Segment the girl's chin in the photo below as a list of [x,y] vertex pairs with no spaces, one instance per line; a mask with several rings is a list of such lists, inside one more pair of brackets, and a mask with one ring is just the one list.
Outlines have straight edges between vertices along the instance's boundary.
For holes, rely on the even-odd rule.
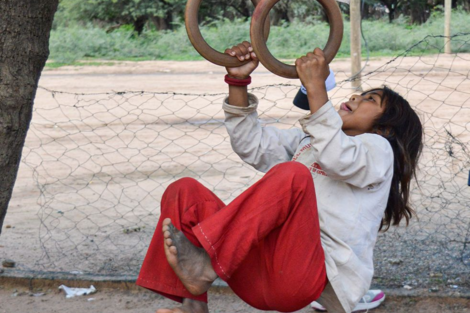
[[352,113],[343,110],[339,110],[338,112],[339,116],[343,119],[345,117],[350,115]]
[[340,108],[338,111],[339,114],[351,114],[352,112],[353,111],[347,110],[345,110]]

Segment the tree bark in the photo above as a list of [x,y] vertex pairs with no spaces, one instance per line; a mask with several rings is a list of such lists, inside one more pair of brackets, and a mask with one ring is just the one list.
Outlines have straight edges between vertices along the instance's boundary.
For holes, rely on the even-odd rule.
[[133,23],[134,31],[137,32],[138,36],[140,36],[141,35],[143,31],[148,18],[147,16],[140,16],[134,20]]
[[273,7],[272,12],[272,17],[271,21],[272,25],[280,25],[282,21],[288,22],[290,21],[289,17],[288,12],[289,9],[288,4],[281,3],[276,6]]
[[22,151],[32,115],[33,103],[41,73],[49,54],[48,44],[54,14],[58,5],[58,0],[1,0],[0,6],[0,138],[0,234],[19,168]]
[[398,1],[396,0],[381,0],[380,2],[387,7],[389,11],[388,15],[389,19],[389,22],[392,23],[395,18],[395,13],[397,9],[398,3]]
[[389,7],[389,11],[388,15],[389,19],[389,23],[393,23],[393,21],[395,18],[395,8],[391,9]]

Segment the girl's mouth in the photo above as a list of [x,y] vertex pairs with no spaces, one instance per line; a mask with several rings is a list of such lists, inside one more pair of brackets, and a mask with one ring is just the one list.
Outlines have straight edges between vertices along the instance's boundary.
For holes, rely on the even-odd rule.
[[342,103],[340,107],[340,109],[348,112],[352,112],[352,111],[349,106],[345,103]]

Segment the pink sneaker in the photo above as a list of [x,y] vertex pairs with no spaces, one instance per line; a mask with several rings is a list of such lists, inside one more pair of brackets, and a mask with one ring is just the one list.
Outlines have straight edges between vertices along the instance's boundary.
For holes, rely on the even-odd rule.
[[[356,306],[352,312],[356,312],[368,310],[376,308],[385,300],[385,294],[380,290],[369,290],[360,301]],[[311,303],[311,307],[317,311],[324,312],[328,311],[322,305],[315,301]]]

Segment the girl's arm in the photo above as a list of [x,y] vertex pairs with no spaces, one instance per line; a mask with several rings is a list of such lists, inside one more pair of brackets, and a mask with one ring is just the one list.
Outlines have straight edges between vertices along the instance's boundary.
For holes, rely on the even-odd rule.
[[329,67],[325,60],[323,51],[317,47],[313,53],[308,53],[307,55],[296,60],[295,65],[300,79],[307,91],[307,95],[309,103],[311,114],[313,114],[319,110],[324,104],[328,102],[328,95],[326,89],[325,82],[329,75],[330,74]]
[[339,115],[334,108],[331,102],[327,102],[314,114],[307,116],[300,121],[304,131],[309,134],[314,158],[328,176],[333,179],[343,181],[360,188],[369,187],[371,191],[385,181],[390,180],[393,173],[393,162],[394,158],[391,146],[387,140],[380,135],[368,133],[356,136],[348,136],[342,130],[342,121]]
[[[226,67],[227,72],[229,77],[238,80],[244,80],[250,77],[250,74],[256,69],[259,64],[259,61],[254,53],[250,43],[246,41],[236,46],[234,46],[230,49],[226,49],[225,53],[237,58],[242,62],[246,60],[251,60],[247,63],[238,67]],[[229,84],[229,94],[228,101],[231,105],[239,107],[247,107],[249,104],[248,99],[247,86],[238,86]]]
[[258,105],[258,99],[253,95],[249,93],[248,98],[249,106],[241,108],[230,104],[226,100],[223,106],[225,113],[225,124],[230,137],[232,148],[243,161],[251,165],[258,170],[265,172],[277,164],[290,161],[301,141],[306,136],[301,129],[295,128],[287,130],[282,130],[275,127],[261,127],[256,110]]
[[[229,96],[224,102],[225,120],[225,124],[230,137],[233,150],[241,157],[243,161],[264,172],[268,171],[272,167],[277,164],[291,160],[300,142],[305,135],[300,129],[282,130],[272,127],[261,127],[256,110],[258,103],[257,97],[247,93],[247,86],[237,86],[229,85]],[[252,61],[240,67],[230,68],[226,68],[230,78],[239,79],[247,79],[258,65],[259,62],[249,43],[245,42],[224,52],[238,58],[241,61],[248,59]]]
[[296,67],[300,78],[307,91],[311,114],[300,120],[304,132],[310,135],[314,157],[316,161],[330,178],[344,181],[352,185],[362,188],[375,185],[389,179],[393,174],[393,151],[387,140],[379,135],[368,133],[353,137],[345,134],[342,130],[342,120],[328,99],[324,82],[329,73],[328,65],[325,61],[323,51],[317,48],[314,52],[296,60]]

